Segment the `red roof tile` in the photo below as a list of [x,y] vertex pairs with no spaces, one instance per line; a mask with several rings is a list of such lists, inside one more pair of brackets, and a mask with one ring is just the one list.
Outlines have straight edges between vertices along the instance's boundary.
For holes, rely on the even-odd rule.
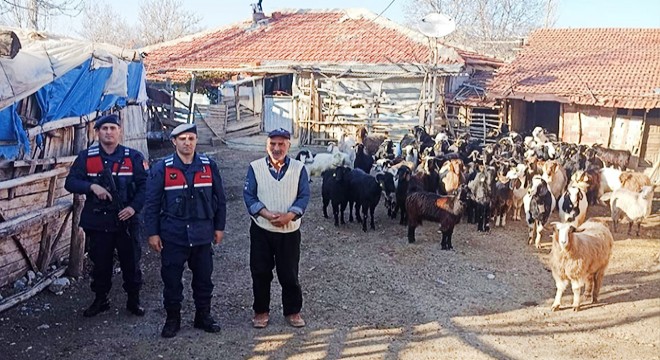
[[514,61],[500,68],[488,89],[490,96],[499,97],[532,99],[536,96],[551,95],[565,102],[573,102],[579,104],[626,108],[651,108],[660,107],[660,48],[660,29],[544,29],[535,31],[530,37],[528,43]]
[[[144,60],[150,80],[164,79],[164,72],[187,70],[220,70],[239,69],[247,65],[287,63],[298,64],[340,64],[344,63],[375,64],[408,63],[423,64],[428,62],[429,56],[428,40],[420,34],[365,10],[348,9],[344,10],[297,10],[293,12],[277,12],[265,26],[253,27],[250,21],[195,35],[142,49],[149,55]],[[452,49],[445,53],[447,57],[439,61],[445,64],[463,64],[464,60]],[[184,76],[183,81],[187,80],[190,76]],[[175,75],[170,73],[167,77]]]

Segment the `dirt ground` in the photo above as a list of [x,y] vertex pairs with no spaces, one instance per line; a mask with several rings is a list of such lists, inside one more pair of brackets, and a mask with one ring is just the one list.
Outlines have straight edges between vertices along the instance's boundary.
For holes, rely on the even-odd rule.
[[[186,295],[181,333],[174,339],[164,340],[159,335],[165,316],[162,306],[158,256],[145,246],[143,258],[144,279],[143,303],[148,312],[142,319],[127,314],[120,275],[115,275],[111,310],[91,319],[82,318],[82,311],[92,300],[88,277],[76,282],[59,297],[47,291],[0,315],[0,346],[3,359],[381,359],[660,359],[660,217],[657,213],[645,224],[639,237],[617,233],[613,256],[605,276],[600,304],[586,306],[577,314],[568,308],[572,295],[570,289],[564,294],[562,310],[553,313],[549,309],[556,289],[547,264],[551,241],[545,232],[540,252],[526,243],[527,229],[524,223],[510,221],[505,229],[496,228],[487,234],[479,234],[474,225],[459,223],[453,238],[454,251],[441,251],[436,225],[429,223],[417,230],[417,244],[407,244],[405,228],[387,217],[382,204],[376,210],[376,230],[363,233],[356,223],[337,228],[321,214],[320,178],[312,182],[312,199],[302,225],[303,242],[300,275],[304,296],[303,314],[309,325],[299,330],[287,326],[281,314],[280,287],[274,281],[271,326],[258,331],[250,326],[252,297],[248,260],[248,219],[242,199],[242,186],[248,162],[263,155],[261,151],[241,151],[222,147],[217,154],[229,199],[226,238],[215,254],[213,313],[223,326],[221,334],[206,334],[192,327],[194,308],[191,298],[189,271],[185,276]],[[608,209],[596,206],[590,214],[606,219]]]

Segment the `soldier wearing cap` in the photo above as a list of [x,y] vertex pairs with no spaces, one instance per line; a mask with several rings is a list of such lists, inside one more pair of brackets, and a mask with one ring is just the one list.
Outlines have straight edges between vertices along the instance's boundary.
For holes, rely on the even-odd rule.
[[252,220],[250,230],[250,267],[253,284],[254,301],[253,306],[254,316],[252,320],[254,328],[263,328],[268,325],[270,309],[270,289],[275,267],[282,289],[283,314],[290,325],[296,327],[306,326],[300,314],[303,302],[301,288],[298,277],[301,238],[300,227],[301,219],[310,199],[308,176],[303,164],[287,155],[290,147],[290,132],[281,128],[269,132],[266,148],[268,156],[252,161],[248,169],[244,190],[244,200]]
[[148,181],[145,209],[145,224],[150,247],[161,254],[161,276],[164,284],[163,302],[167,317],[161,333],[162,337],[169,338],[176,336],[180,328],[183,293],[182,276],[186,262],[192,273],[192,289],[196,310],[193,327],[212,333],[220,332],[220,326],[211,316],[210,311],[213,286],[211,275],[213,270],[212,243],[219,244],[224,236],[226,213],[226,199],[221,178],[217,164],[206,156],[195,151],[197,142],[196,126],[192,124],[183,124],[173,129],[171,136],[176,152],[153,165]]
[[139,293],[142,285],[142,276],[140,266],[141,250],[139,242],[139,224],[137,214],[143,207],[145,196],[147,174],[144,167],[144,157],[139,151],[119,144],[121,136],[121,125],[117,115],[113,114],[97,118],[94,127],[99,143],[79,153],[66,179],[65,189],[72,193],[87,195],[79,223],[87,235],[89,257],[93,264],[91,288],[95,295],[95,301],[82,313],[86,317],[92,317],[110,308],[108,296],[112,283],[114,253],[116,248],[123,277],[123,287],[129,296],[126,305],[127,310],[136,316],[144,316],[144,310],[141,306]]

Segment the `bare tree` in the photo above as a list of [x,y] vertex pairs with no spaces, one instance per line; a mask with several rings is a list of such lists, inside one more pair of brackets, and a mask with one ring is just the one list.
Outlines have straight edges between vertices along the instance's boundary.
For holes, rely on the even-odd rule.
[[512,48],[519,46],[520,39],[526,37],[533,29],[552,26],[556,20],[556,10],[557,2],[552,0],[408,0],[408,5],[406,9],[406,17],[410,25],[414,24],[425,15],[430,12],[440,12],[452,17],[456,22],[458,29],[444,40],[471,48],[475,50],[507,58],[513,55]]
[[65,15],[73,17],[80,14],[85,0],[0,0],[0,17],[3,22],[9,25],[38,30],[46,30],[52,17],[61,15]]
[[196,14],[183,9],[183,2],[180,0],[145,0],[140,4],[139,19],[140,25],[139,27],[143,45],[149,45],[178,38],[201,30],[198,25],[202,17]]
[[85,7],[83,11],[83,17],[81,21],[81,28],[77,33],[83,38],[90,41],[107,43],[127,48],[133,48],[139,43],[139,36],[137,32],[137,27],[128,25],[125,19],[120,13],[116,11],[107,3],[100,1],[90,1]]

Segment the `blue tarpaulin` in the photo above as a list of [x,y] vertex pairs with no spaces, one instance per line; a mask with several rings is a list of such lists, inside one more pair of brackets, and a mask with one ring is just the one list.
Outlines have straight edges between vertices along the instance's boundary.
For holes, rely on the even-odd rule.
[[[91,58],[43,87],[36,92],[36,98],[41,111],[40,124],[64,118],[87,115],[96,111],[107,111],[115,106],[126,107],[128,100],[137,100],[142,80],[143,64],[139,62],[132,62],[128,64],[127,82],[127,98],[103,94],[107,81],[112,76],[113,67],[93,68]],[[30,151],[30,144],[22,127],[21,121],[16,112],[16,103],[0,111],[0,158],[12,159],[18,156],[21,146],[26,154]],[[37,139],[37,143],[41,145],[41,139]]]
[[26,154],[29,150],[29,142],[26,134],[22,127],[22,123],[17,111],[17,106],[14,104],[0,111],[0,158],[12,159],[18,157],[21,147]]
[[106,67],[95,69],[91,69],[91,58],[79,66],[73,69],[64,75],[37,91],[37,99],[42,112],[41,125],[53,120],[71,117],[85,115],[97,110],[108,110],[114,103],[114,102],[105,108],[99,108],[105,84],[112,72],[112,68]]

